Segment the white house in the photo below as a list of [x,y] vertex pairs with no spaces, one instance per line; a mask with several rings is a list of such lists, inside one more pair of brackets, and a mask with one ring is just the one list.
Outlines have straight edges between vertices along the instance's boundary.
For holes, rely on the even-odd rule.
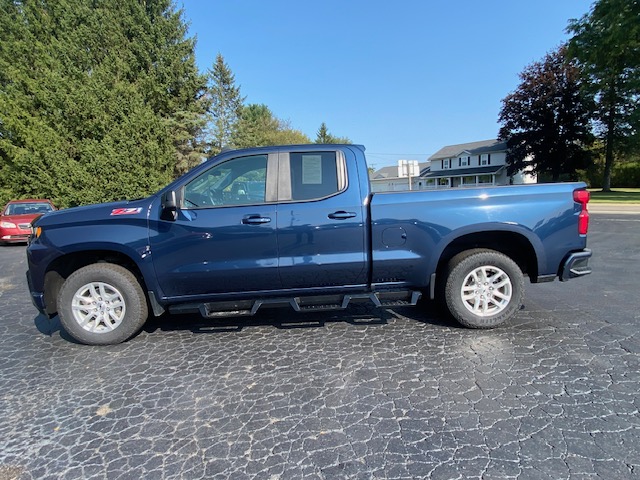
[[409,181],[408,177],[398,177],[398,166],[383,167],[370,175],[370,181],[372,192],[404,191],[409,190],[418,190],[426,188],[426,181],[424,177],[429,171],[430,162],[419,163],[420,176],[411,177],[411,188],[409,188]]
[[507,185],[512,184],[535,183],[535,177],[525,172],[520,172],[512,176],[507,176],[506,158],[507,144],[496,139],[446,146],[441,149],[430,157],[431,169],[424,177],[427,188],[472,187],[490,185]]

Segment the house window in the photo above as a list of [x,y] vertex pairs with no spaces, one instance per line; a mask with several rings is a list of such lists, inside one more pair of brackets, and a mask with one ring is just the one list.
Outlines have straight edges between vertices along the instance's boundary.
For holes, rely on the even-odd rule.
[[479,175],[478,178],[478,184],[493,184],[493,180],[492,175]]
[[450,167],[450,159],[444,159],[442,164],[442,168],[445,169],[449,169]]
[[459,166],[467,166],[469,165],[470,157],[460,157],[459,160]]
[[474,176],[466,176],[462,177],[462,185],[468,186],[472,185],[476,185],[476,177]]
[[438,178],[437,186],[449,186],[449,178]]
[[490,154],[481,154],[480,156],[480,160],[479,162],[480,166],[483,166],[490,165]]

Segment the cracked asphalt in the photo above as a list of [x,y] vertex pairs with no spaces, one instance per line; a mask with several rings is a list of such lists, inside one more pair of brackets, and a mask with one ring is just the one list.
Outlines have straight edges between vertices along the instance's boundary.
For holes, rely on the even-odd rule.
[[29,299],[24,273],[26,267],[24,246],[0,247],[0,479],[196,479],[200,478],[319,479],[431,478],[436,479],[640,479],[640,301],[638,292],[640,257],[640,215],[593,214],[589,245],[594,250],[593,275],[566,283],[527,285],[526,306],[508,326],[487,332],[462,329],[432,307],[379,310],[360,307],[345,311],[297,315],[286,309],[273,309],[250,319],[204,320],[190,315],[151,320],[140,334],[123,345],[92,348],[74,343],[60,328],[58,320],[39,316]]

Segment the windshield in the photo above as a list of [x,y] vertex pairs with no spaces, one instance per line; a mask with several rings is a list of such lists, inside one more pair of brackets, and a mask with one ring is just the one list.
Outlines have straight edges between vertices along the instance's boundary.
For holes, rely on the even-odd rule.
[[53,210],[52,206],[48,203],[42,202],[26,202],[22,203],[17,203],[8,205],[5,210],[4,215],[16,215],[45,213],[49,212]]

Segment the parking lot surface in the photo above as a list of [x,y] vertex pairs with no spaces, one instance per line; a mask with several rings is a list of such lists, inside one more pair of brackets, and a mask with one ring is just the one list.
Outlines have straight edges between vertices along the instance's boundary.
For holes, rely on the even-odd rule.
[[489,332],[463,329],[432,307],[388,310],[353,308],[344,312],[297,315],[286,309],[274,309],[250,319],[205,320],[190,315],[152,319],[141,333],[125,344],[94,348],[74,343],[61,329],[57,318],[40,317],[30,301],[24,276],[26,267],[24,246],[0,247],[0,479],[121,479],[200,478],[331,479],[335,478],[616,479],[640,478],[640,294],[640,215],[593,214],[589,246],[594,250],[593,275],[566,283],[527,285],[526,306],[509,325]]

